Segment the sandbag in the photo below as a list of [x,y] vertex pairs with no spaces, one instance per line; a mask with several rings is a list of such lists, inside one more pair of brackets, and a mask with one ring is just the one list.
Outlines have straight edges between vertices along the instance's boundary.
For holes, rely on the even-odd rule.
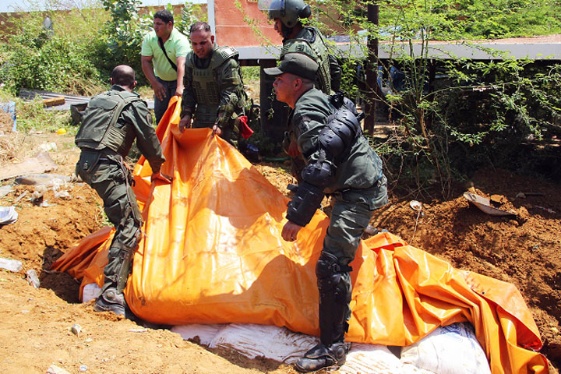
[[456,323],[444,327],[440,327],[419,341],[402,349],[400,359],[404,363],[411,364],[417,367],[439,374],[491,374],[490,367],[484,352],[476,338],[473,328],[469,323]]

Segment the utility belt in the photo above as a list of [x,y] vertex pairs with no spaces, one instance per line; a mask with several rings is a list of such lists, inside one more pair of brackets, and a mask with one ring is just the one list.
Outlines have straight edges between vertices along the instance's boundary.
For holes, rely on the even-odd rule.
[[107,148],[100,150],[96,150],[85,147],[81,148],[81,156],[82,162],[85,167],[84,171],[93,169],[96,165],[101,164],[110,164],[123,165],[123,157],[119,154]]
[[133,177],[131,172],[125,163],[123,157],[119,154],[107,149],[100,151],[100,156],[98,159],[98,164],[108,164],[117,165],[121,168],[123,173],[125,177],[125,182],[131,186],[135,186],[135,181]]
[[122,156],[121,156],[117,154],[112,157],[108,157],[104,155],[100,156],[98,161],[99,163],[110,164],[123,164],[124,161]]

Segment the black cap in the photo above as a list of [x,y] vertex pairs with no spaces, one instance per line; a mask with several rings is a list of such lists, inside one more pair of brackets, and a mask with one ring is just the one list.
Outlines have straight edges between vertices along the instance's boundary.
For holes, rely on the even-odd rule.
[[269,75],[274,76],[280,75],[284,73],[290,73],[310,80],[315,81],[317,72],[319,65],[310,57],[302,53],[287,53],[283,58],[279,66],[277,67],[264,69],[264,72]]

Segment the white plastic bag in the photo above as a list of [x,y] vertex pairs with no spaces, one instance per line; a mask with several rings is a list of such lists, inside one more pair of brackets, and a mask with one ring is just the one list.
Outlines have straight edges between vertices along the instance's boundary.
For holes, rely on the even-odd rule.
[[434,331],[418,342],[402,349],[401,360],[404,363],[411,364],[417,367],[440,374],[490,374],[491,372],[485,353],[476,338],[472,325],[468,323],[456,323],[451,325],[439,328]]

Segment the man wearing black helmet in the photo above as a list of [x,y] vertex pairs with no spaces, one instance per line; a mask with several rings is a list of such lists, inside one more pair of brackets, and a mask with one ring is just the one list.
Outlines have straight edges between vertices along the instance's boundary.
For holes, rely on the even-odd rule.
[[[341,69],[335,57],[330,55],[323,36],[319,29],[311,26],[303,26],[301,20],[311,17],[311,10],[309,5],[305,4],[303,0],[259,0],[258,5],[259,9],[268,12],[268,17],[274,21],[274,28],[283,38],[283,47],[281,51],[280,60],[288,53],[296,52],[305,54],[317,62],[319,66],[315,80],[315,86],[328,95],[340,91]],[[292,175],[299,181],[304,161],[297,148],[293,130],[289,125],[283,141],[283,149],[292,158]],[[277,118],[286,118],[282,111]]]
[[334,202],[330,222],[316,267],[317,284],[319,291],[319,316],[320,342],[296,362],[296,369],[301,372],[310,372],[325,368],[335,368],[344,364],[350,347],[344,340],[350,316],[351,286],[350,273],[353,269],[349,265],[353,260],[362,235],[376,209],[387,203],[386,179],[382,170],[382,162],[362,134],[356,111],[352,102],[345,102],[341,108],[337,108],[326,94],[313,86],[319,64],[303,53],[286,53],[277,68],[264,69],[265,73],[275,77],[274,87],[277,100],[286,103],[291,109],[289,121],[297,141],[297,146],[305,161],[298,186],[293,188],[294,194],[288,206],[285,224],[281,234],[285,241],[294,241],[302,227],[308,224],[325,196],[329,194]]
[[274,21],[274,28],[283,39],[283,47],[281,51],[280,60],[286,53],[295,52],[304,53],[316,61],[319,65],[316,80],[317,87],[327,94],[340,91],[341,69],[335,57],[329,54],[325,39],[320,30],[315,27],[302,25],[301,19],[308,19],[311,15],[311,8],[302,0],[259,0],[258,7],[262,10],[266,10],[270,19]]

